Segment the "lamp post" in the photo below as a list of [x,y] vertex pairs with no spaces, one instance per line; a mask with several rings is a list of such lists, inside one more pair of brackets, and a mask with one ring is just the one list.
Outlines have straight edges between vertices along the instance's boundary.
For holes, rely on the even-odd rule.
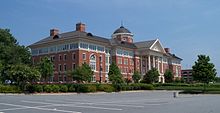
[[99,59],[100,63],[99,61],[100,65],[100,69],[99,76],[100,78],[99,79],[100,84],[102,80],[101,81],[101,76],[102,68],[101,61],[102,59],[100,55]]

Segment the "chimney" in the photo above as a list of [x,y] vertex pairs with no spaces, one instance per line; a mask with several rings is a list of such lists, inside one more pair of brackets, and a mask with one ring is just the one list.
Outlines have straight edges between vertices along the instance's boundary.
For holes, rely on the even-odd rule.
[[167,52],[165,53],[170,53],[170,48],[165,48],[163,49]]
[[84,24],[80,22],[81,23],[77,23],[76,26],[76,31],[85,32],[85,24]]
[[58,34],[59,34],[59,30],[57,29],[51,29],[50,32],[50,36],[54,36]]

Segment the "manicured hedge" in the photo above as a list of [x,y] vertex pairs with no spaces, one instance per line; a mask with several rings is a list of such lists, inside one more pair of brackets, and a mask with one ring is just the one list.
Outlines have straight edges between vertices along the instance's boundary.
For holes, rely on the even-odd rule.
[[[190,91],[194,92],[195,90],[195,92],[204,90],[204,84],[200,83],[191,84],[177,83],[167,83],[163,84],[154,84],[155,89],[160,90],[183,90],[187,92],[192,92]],[[206,91],[220,91],[220,84],[208,84],[206,87]]]
[[125,84],[120,85],[120,87],[115,87],[111,84],[28,84],[25,89],[25,91],[21,91],[19,88],[19,87],[8,85],[0,85],[0,93],[19,93],[23,92],[28,93],[51,93],[68,92],[86,93],[91,92],[110,92],[121,91],[138,90],[150,90],[154,89],[153,85],[147,84],[139,83],[137,84],[128,84],[130,85]]
[[[153,90],[154,89],[153,85],[149,84],[139,83],[135,84],[130,84],[129,87],[130,85],[129,90]],[[130,89],[131,88],[133,89]]]
[[0,93],[21,93],[22,92],[19,87],[12,85],[0,85]]
[[108,84],[97,84],[96,88],[97,86],[97,91],[111,92],[114,92],[115,90],[115,89],[112,85]]
[[65,85],[60,85],[60,92],[68,92],[68,87]]

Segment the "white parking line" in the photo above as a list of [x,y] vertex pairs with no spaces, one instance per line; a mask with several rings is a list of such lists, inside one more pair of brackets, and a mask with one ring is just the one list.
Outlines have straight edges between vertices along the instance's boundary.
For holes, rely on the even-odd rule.
[[109,103],[111,104],[105,103],[100,103],[86,102],[88,103],[82,102],[84,103],[78,102],[68,101],[64,101],[50,100],[46,100],[44,101],[55,102],[59,102],[67,104],[67,103],[70,104],[80,104],[93,105],[99,105],[112,106],[117,106],[128,107],[132,107],[137,108],[135,107],[141,108],[145,106],[132,105],[130,104],[131,105],[125,104],[119,104],[121,105],[117,104],[113,104]]
[[[2,105],[12,106],[17,107],[21,107],[20,110],[21,108],[26,109],[36,109],[40,110],[53,111],[61,112],[68,113],[80,113],[82,112],[70,111],[65,110],[53,109],[45,108],[37,107],[33,107],[20,105],[5,103],[0,103]],[[7,109],[8,110],[16,110],[20,108],[13,108],[11,109]],[[0,111],[2,111],[5,109],[1,110]],[[6,108],[5,110],[6,111]]]
[[[10,111],[16,110],[27,109],[32,109],[30,108],[24,107],[20,107],[18,108],[12,108],[4,109],[0,109],[0,111]],[[44,107],[57,106],[55,105],[46,105],[42,106],[34,106],[37,107]],[[0,113],[1,113],[2,112],[0,112]]]
[[74,107],[88,108],[99,109],[110,110],[114,110],[119,111],[117,110],[122,110],[124,109],[112,108],[101,107],[89,106],[81,106],[74,104],[61,104],[49,103],[45,102],[31,101],[27,101],[24,100],[20,102],[31,103],[35,103],[44,104],[48,104],[60,106]]

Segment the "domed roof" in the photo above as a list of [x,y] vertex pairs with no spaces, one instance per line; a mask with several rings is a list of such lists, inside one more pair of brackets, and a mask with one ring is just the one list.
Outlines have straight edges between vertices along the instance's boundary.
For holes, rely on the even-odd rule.
[[131,33],[129,30],[122,26],[121,27],[115,30],[113,34],[120,33]]

